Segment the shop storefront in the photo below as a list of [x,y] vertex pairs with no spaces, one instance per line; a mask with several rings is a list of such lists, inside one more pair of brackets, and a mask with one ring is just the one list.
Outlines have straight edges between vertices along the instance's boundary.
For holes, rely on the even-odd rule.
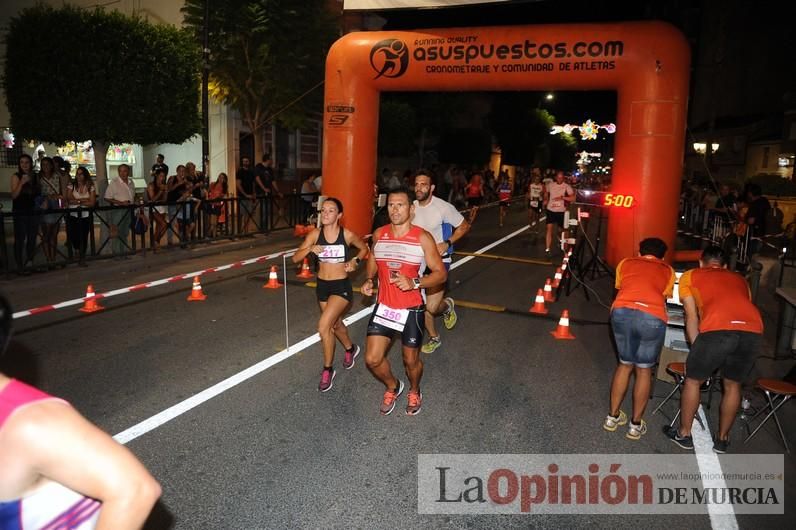
[[[141,158],[141,147],[136,144],[110,144],[106,156],[107,174],[110,180],[117,175],[117,167],[122,164],[127,164],[131,169],[131,175],[137,188],[145,188],[148,171],[144,170],[140,162]],[[92,176],[96,176],[96,167],[94,153],[91,141],[84,142],[69,142],[56,148],[57,155],[70,163],[72,168],[72,176],[77,166],[84,166]]]

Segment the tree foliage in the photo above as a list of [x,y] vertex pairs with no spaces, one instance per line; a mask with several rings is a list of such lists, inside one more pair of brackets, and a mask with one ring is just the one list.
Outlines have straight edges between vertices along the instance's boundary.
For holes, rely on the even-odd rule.
[[[211,94],[218,101],[229,105],[239,111],[243,120],[256,137],[265,125],[270,123],[272,118],[289,127],[300,127],[309,110],[320,111],[321,90],[312,91],[312,98],[300,96],[323,81],[326,54],[331,43],[336,37],[336,27],[324,0],[214,0],[210,9],[208,27]],[[186,0],[183,10],[185,24],[193,30],[196,41],[202,43],[204,24],[205,0]],[[261,148],[258,140],[254,148]]]
[[113,11],[86,10],[68,6],[56,8],[39,5],[25,10],[11,20],[6,40],[7,48],[3,81],[13,130],[20,137],[60,144],[70,140],[92,140],[96,143],[181,143],[199,130],[199,53],[189,33],[167,25],[157,25]]
[[576,154],[578,146],[577,141],[571,134],[562,133],[555,135],[551,135],[547,141],[550,157],[546,167],[550,167],[567,171],[573,171],[576,167]]
[[489,117],[489,122],[495,136],[497,145],[501,148],[503,164],[527,166],[533,164],[538,157],[538,151],[540,146],[549,142],[551,138],[549,132],[554,123],[554,119],[548,112],[536,108],[536,97],[533,93],[519,92],[497,94]]

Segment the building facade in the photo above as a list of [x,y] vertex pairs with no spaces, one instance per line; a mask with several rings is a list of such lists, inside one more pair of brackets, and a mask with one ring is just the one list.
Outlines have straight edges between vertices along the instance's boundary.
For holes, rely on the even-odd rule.
[[[298,181],[305,174],[320,171],[321,163],[322,129],[320,120],[310,120],[303,130],[289,130],[273,125],[266,131],[263,152],[272,154],[279,178]],[[214,103],[211,98],[209,112],[209,170],[211,181],[224,171],[233,180],[241,156],[254,157],[253,137],[242,122],[237,112],[228,106]],[[116,175],[116,166],[122,163],[130,164],[137,189],[144,189],[150,178],[150,171],[158,154],[163,154],[172,174],[177,165],[191,161],[202,168],[202,137],[197,135],[182,144],[139,145],[129,144],[114,145],[109,148],[107,162],[109,179]],[[81,139],[59,146],[16,137],[12,148],[9,141],[0,146],[0,195],[8,195],[11,175],[15,172],[19,153],[28,153],[36,160],[41,150],[45,156],[59,155],[70,161],[74,170],[77,165],[84,165],[95,175],[93,155],[89,145]],[[182,0],[120,0],[105,7],[130,15],[137,15],[157,24],[183,25]],[[10,19],[24,9],[32,7],[42,0],[5,0],[0,7],[0,31],[7,31]],[[13,134],[10,116],[3,97],[0,106],[0,130],[8,140]],[[94,0],[71,0],[71,4],[79,7],[94,8],[99,4]],[[62,5],[61,0],[44,0],[55,7]],[[5,46],[0,42],[0,56],[5,56]],[[332,0],[330,8],[343,3]],[[288,182],[287,191],[292,191]]]

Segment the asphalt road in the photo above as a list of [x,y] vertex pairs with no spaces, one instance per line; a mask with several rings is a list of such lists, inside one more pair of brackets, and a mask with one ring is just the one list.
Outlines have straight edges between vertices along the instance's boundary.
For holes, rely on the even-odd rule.
[[[423,410],[417,417],[404,416],[405,396],[391,416],[380,417],[378,409],[383,389],[368,372],[361,356],[351,371],[342,370],[339,346],[334,389],[322,395],[317,390],[322,350],[317,343],[136,438],[128,444],[162,484],[164,493],[147,528],[212,529],[307,528],[501,528],[670,527],[711,528],[709,515],[427,515],[418,513],[418,455],[432,453],[481,454],[685,454],[659,433],[666,419],[646,413],[650,432],[637,443],[624,439],[624,430],[609,434],[601,428],[615,356],[607,326],[608,310],[578,290],[551,306],[549,319],[527,316],[534,295],[554,267],[476,257],[451,272],[451,294],[458,302],[459,323],[453,331],[442,330],[442,348],[424,356]],[[14,339],[0,369],[68,400],[93,422],[115,435],[237,373],[314,334],[318,312],[313,290],[292,279],[287,285],[287,313],[284,290],[264,290],[265,265],[206,276],[202,281],[207,302],[187,303],[188,281],[104,300],[107,310],[86,317],[72,308],[18,320]],[[124,269],[118,264],[93,264],[89,271],[68,270],[59,277],[35,276],[3,284],[16,310],[81,296],[88,278],[98,292],[295,246],[297,241],[283,239],[221,254]],[[522,227],[525,213],[516,207],[504,228],[497,227],[495,210],[484,210],[459,250],[475,251]],[[737,516],[739,528],[794,528],[794,457],[785,454],[786,499],[784,516]],[[543,258],[543,248],[525,232],[493,248],[489,253],[525,258]],[[736,453],[783,453],[771,427],[745,446],[738,440],[730,449]],[[550,335],[562,308],[570,309],[576,341],[559,341]],[[366,318],[350,325],[351,337],[364,347]],[[597,293],[610,304],[611,279],[593,281]],[[395,344],[389,356],[395,373],[404,376],[400,352]],[[670,387],[659,381],[652,406]],[[473,304],[500,306],[510,311],[474,309]],[[363,297],[356,297],[351,314],[365,307]],[[716,405],[707,413],[716,426]],[[786,406],[784,418],[795,419]]]

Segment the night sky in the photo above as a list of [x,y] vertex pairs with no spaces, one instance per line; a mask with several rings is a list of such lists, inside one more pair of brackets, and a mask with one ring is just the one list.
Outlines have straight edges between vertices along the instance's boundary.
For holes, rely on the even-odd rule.
[[[787,108],[796,108],[794,97],[786,102],[786,92],[796,93],[796,69],[793,65],[796,54],[794,23],[796,19],[796,2],[729,0],[665,1],[641,0],[633,2],[619,2],[607,0],[575,1],[548,1],[521,1],[451,8],[384,11],[378,14],[387,20],[384,29],[400,29],[566,23],[585,23],[640,20],[664,20],[678,27],[690,42],[692,50],[692,80],[689,107],[689,124],[693,127],[704,124],[711,114],[717,117],[780,114]],[[615,94],[590,92],[559,93],[548,109],[562,122],[576,122],[587,117],[597,120],[613,120],[615,116]]]

